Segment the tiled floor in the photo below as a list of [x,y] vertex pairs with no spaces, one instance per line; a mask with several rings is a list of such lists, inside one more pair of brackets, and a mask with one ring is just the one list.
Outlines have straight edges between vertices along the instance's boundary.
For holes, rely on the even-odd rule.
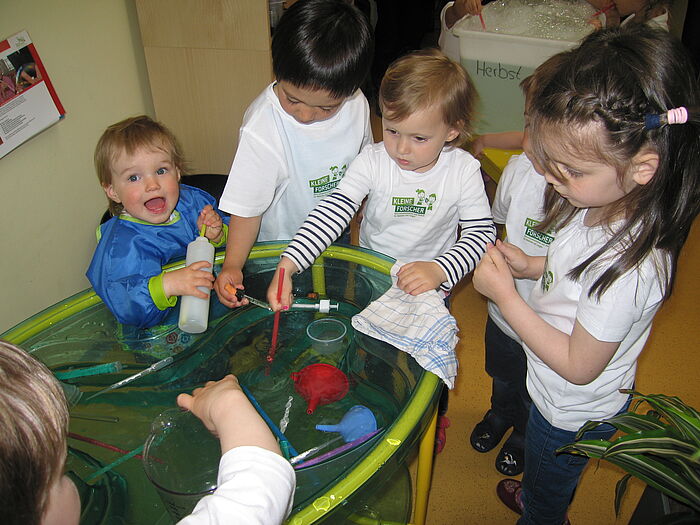
[[[469,283],[462,283],[454,297],[452,311],[457,319],[460,330],[460,341],[457,350],[460,361],[460,369],[455,390],[451,392],[448,415],[451,419],[446,448],[436,459],[427,521],[429,525],[497,524],[515,523],[517,516],[500,503],[495,494],[496,484],[502,476],[493,468],[497,450],[482,455],[469,446],[468,437],[473,427],[481,418],[489,405],[490,381],[484,370],[483,332],[486,315],[485,302]],[[700,383],[697,377],[700,366],[700,274],[698,263],[700,259],[700,225],[696,224],[682,254],[674,294],[658,315],[649,341],[639,363],[637,389],[645,393],[662,393],[678,396],[696,408],[700,407]],[[637,480],[631,481],[620,517],[615,518],[613,502],[615,485],[623,471],[607,463],[589,462],[570,512],[571,522],[575,525],[589,524],[600,525],[627,523],[645,485]]]

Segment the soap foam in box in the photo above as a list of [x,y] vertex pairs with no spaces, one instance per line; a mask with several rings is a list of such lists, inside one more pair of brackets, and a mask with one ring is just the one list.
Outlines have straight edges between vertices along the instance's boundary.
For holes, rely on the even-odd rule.
[[480,110],[475,128],[477,133],[488,133],[523,129],[524,98],[520,86],[520,82],[535,71],[533,70],[551,56],[576,46],[578,41],[553,40],[463,29],[458,23],[453,29],[453,33],[460,38],[460,59],[463,66],[469,73],[478,91],[480,99]]

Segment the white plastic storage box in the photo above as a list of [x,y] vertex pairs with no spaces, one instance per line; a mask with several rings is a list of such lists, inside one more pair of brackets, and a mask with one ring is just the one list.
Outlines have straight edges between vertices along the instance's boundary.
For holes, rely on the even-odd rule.
[[479,111],[475,128],[477,133],[488,133],[523,129],[524,98],[520,86],[520,82],[535,71],[533,70],[552,55],[574,47],[578,42],[574,41],[552,40],[462,29],[458,25],[452,30],[459,38],[461,63],[469,73],[478,91],[480,99]]

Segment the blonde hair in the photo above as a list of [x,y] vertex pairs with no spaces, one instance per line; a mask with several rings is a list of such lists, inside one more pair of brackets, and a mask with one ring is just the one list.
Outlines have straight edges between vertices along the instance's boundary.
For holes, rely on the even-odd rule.
[[[98,179],[103,188],[112,184],[112,168],[118,157],[123,153],[130,155],[143,148],[160,150],[169,154],[174,166],[184,175],[186,163],[177,139],[165,126],[145,115],[141,115],[123,120],[108,127],[101,136],[97,144],[94,155],[94,161]],[[121,204],[108,199],[109,211],[114,215],[119,215],[124,208]]]
[[67,452],[68,407],[64,393],[59,383],[47,367],[20,348],[0,339],[0,501],[5,502],[0,511],[0,523],[38,525],[44,512],[51,486],[63,473]]
[[436,105],[445,124],[459,131],[459,135],[450,143],[456,145],[460,144],[471,138],[473,118],[478,95],[471,79],[464,68],[451,60],[437,49],[425,49],[408,54],[394,61],[388,68],[381,83],[379,94],[381,111],[388,119],[401,121],[416,112]]

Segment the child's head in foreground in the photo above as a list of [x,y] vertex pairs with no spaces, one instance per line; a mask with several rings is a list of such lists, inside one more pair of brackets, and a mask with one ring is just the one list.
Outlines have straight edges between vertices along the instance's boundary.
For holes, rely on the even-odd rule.
[[273,72],[277,82],[275,89],[283,109],[301,123],[308,124],[328,119],[337,113],[345,100],[357,91],[367,76],[372,58],[372,29],[364,14],[345,0],[299,0],[286,10],[274,31],[271,48],[272,52]]
[[78,525],[80,510],[80,500],[75,486],[63,473],[67,452],[68,407],[62,388],[48,368],[21,349],[7,342],[0,340],[0,464],[0,501],[4,502],[0,512],[0,523],[7,525]]
[[691,60],[682,45],[666,31],[636,24],[594,32],[569,54],[547,81],[540,84],[530,104],[534,153],[555,193],[549,190],[547,215],[541,226],[566,225],[580,208],[588,208],[587,217],[593,212],[601,226],[617,225],[609,242],[597,253],[572,271],[572,277],[578,277],[585,267],[610,250],[612,260],[606,262],[607,269],[591,289],[591,293],[601,293],[622,273],[633,268],[656,247],[671,256],[671,265],[657,264],[668,295],[671,290],[677,257],[700,207],[700,133],[697,109],[700,104],[700,92]]
[[454,62],[436,49],[426,49],[405,55],[392,63],[384,75],[379,92],[379,101],[382,114],[383,138],[386,150],[401,169],[422,173],[432,168],[437,161],[440,153],[446,144],[456,145],[468,139],[471,133],[474,110],[477,98],[477,92],[468,74],[461,65]]
[[166,127],[146,116],[142,115],[124,120],[108,127],[99,140],[95,150],[94,161],[99,181],[109,200],[109,209],[113,216],[125,212],[135,218],[151,224],[160,224],[168,221],[179,199],[179,180],[184,167],[184,159],[176,138]]

